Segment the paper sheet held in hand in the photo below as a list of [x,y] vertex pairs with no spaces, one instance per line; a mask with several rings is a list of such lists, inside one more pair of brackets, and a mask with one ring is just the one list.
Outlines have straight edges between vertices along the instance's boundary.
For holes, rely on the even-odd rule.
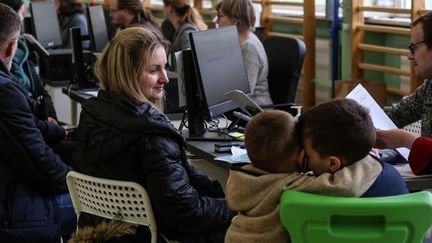
[[[345,97],[352,99],[356,101],[361,105],[369,110],[369,114],[374,124],[375,128],[379,129],[384,130],[396,129],[397,127],[385,113],[382,109],[371,96],[363,86],[359,84]],[[398,148],[396,149],[407,161],[410,150],[406,148]]]

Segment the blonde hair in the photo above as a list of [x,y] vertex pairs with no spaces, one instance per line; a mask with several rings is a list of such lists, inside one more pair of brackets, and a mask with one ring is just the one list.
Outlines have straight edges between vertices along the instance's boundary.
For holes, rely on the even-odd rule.
[[216,9],[218,12],[222,12],[222,14],[231,19],[238,20],[237,26],[238,32],[243,32],[247,30],[253,30],[255,23],[256,17],[254,9],[251,0],[223,0],[217,5]]
[[275,172],[280,165],[285,161],[289,161],[294,169],[296,154],[301,147],[301,142],[299,137],[295,118],[285,111],[275,110],[265,110],[254,116],[248,123],[245,130],[245,141],[247,152],[252,164],[257,168],[270,172]]
[[192,1],[190,0],[163,0],[165,6],[172,6],[175,11],[178,15],[182,17],[180,23],[180,25],[187,23],[191,24],[197,28],[199,30],[203,30],[207,29],[207,26],[203,20],[202,16],[199,13],[192,5]]
[[163,100],[149,100],[143,93],[140,87],[139,76],[143,72],[145,67],[149,62],[153,54],[158,47],[162,47],[166,50],[168,45],[166,41],[158,31],[148,28],[136,27],[132,27],[119,32],[104,50],[97,64],[96,73],[100,81],[102,89],[109,91],[113,91],[131,98],[138,102],[151,102],[156,105],[159,109],[163,110]]

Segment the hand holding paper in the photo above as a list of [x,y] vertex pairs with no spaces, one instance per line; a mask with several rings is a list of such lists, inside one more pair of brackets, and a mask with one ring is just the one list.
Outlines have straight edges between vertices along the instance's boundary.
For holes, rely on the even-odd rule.
[[[376,128],[381,130],[385,130],[396,129],[396,126],[375,101],[361,84],[359,84],[345,97],[357,101],[361,105],[369,110],[369,114]],[[407,161],[410,150],[405,148],[398,148],[396,149]]]

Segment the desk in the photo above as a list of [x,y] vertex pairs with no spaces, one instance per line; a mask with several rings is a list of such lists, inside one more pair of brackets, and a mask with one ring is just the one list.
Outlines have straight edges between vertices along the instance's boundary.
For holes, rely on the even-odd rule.
[[[228,175],[231,164],[227,162],[215,160],[215,157],[229,155],[229,153],[214,153],[214,144],[218,142],[210,141],[187,141],[187,150],[206,161],[193,160],[192,164],[197,167],[202,169],[211,177],[220,181],[220,182],[224,187]],[[428,189],[432,189],[432,175],[430,176],[405,176],[403,177],[410,191],[416,191]],[[68,94],[73,101],[80,103],[91,97],[91,96],[75,90],[69,90],[66,88],[62,88],[63,93]],[[166,115],[175,123],[179,116],[180,115],[175,113]],[[73,107],[72,109],[75,114],[74,118],[76,122],[78,105],[75,102],[75,111]]]
[[71,89],[68,87],[63,87],[62,89],[62,93],[70,97],[71,103],[71,124],[76,126],[78,123],[79,118],[79,114],[81,110],[79,104],[92,97],[92,96],[79,91],[80,90]]
[[[223,170],[227,172],[226,177],[228,177],[229,169],[231,164],[223,161],[215,160],[215,158],[220,156],[229,155],[228,153],[217,153],[213,152],[214,150],[214,142],[206,141],[187,141],[187,150],[193,153],[216,166],[220,167]],[[407,185],[409,191],[418,191],[423,190],[432,189],[432,175],[428,176],[405,176],[404,172],[408,169],[410,170],[408,165],[399,165],[394,167],[403,175],[403,178]]]
[[426,175],[416,176],[412,173],[411,169],[408,164],[399,164],[401,165],[396,165],[394,166],[399,172],[403,177],[410,191],[416,191],[428,189],[432,189],[432,175]]

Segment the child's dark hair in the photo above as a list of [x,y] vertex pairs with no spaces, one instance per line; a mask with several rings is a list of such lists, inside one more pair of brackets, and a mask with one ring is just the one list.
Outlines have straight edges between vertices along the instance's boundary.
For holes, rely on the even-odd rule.
[[361,159],[367,155],[375,144],[376,135],[376,131],[371,119],[366,109],[353,100],[344,98],[342,99],[336,99],[319,105],[309,110],[300,116],[299,121],[299,128],[301,136],[304,140],[309,140],[312,148],[318,152],[321,157],[336,156],[340,158],[347,165],[348,165]]
[[245,142],[247,149],[248,155],[253,165],[257,168],[270,172],[275,172],[278,164],[284,160],[290,159],[295,160],[296,156],[295,152],[299,150],[301,143],[298,134],[296,120],[289,113],[278,110],[266,110],[256,115],[247,124],[245,132]]

